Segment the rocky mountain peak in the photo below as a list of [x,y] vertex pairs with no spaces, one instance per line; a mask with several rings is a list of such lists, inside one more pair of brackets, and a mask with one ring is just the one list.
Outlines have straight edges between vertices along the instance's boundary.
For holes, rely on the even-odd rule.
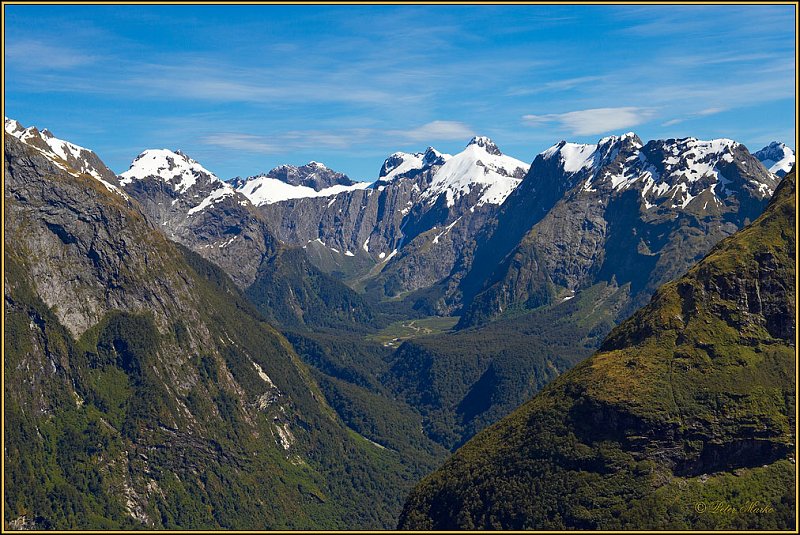
[[379,174],[379,181],[384,182],[390,181],[402,176],[414,176],[423,170],[442,165],[452,156],[441,153],[432,147],[428,147],[424,153],[420,152],[415,153],[397,152],[393,153],[384,161]]
[[243,178],[239,176],[234,177],[225,181],[235,189],[238,189],[242,187],[246,184],[249,179],[247,178]]
[[490,138],[483,136],[474,136],[470,141],[467,146],[475,145],[484,149],[487,153],[492,155],[501,156],[502,153],[494,142]]
[[24,127],[16,120],[5,117],[5,129],[8,133],[13,135],[14,132],[19,132],[24,131]]
[[785,176],[791,169],[795,162],[795,154],[793,150],[781,142],[773,141],[768,145],[753,154],[771,173],[779,177]]
[[355,184],[348,176],[330,169],[323,164],[315,161],[312,161],[300,167],[286,164],[277,167],[269,171],[265,176],[276,179],[293,186],[304,186],[319,191],[336,185],[349,186]]
[[432,147],[428,147],[423,156],[422,161],[423,167],[429,167],[435,165],[443,165],[446,161],[445,155],[439,152]]
[[453,206],[457,199],[468,195],[474,191],[481,191],[480,195],[475,206],[480,206],[486,203],[500,205],[517,186],[530,168],[527,163],[502,154],[488,137],[475,136],[470,142],[464,151],[449,158],[436,172],[430,186],[421,197],[433,205],[442,193],[446,196],[447,207]]
[[196,184],[199,177],[215,183],[221,181],[210,171],[181,151],[173,151],[166,149],[148,149],[135,158],[128,171],[120,174],[122,185],[129,185],[132,181],[148,178],[157,178],[169,183],[177,193],[183,193]]
[[402,164],[407,162],[410,160],[421,160],[421,153],[416,153],[412,154],[401,152],[395,152],[385,159],[379,173],[379,178],[382,179],[386,177],[391,173],[395,175],[394,171],[399,168]]
[[[59,167],[70,172],[84,173],[90,175],[100,181],[110,190],[119,193],[117,177],[91,150],[57,138],[47,128],[40,131],[34,126],[25,128],[18,121],[5,117],[5,129],[6,133],[18,139],[27,145],[34,148],[51,159],[55,158]],[[67,167],[58,162],[66,163]]]

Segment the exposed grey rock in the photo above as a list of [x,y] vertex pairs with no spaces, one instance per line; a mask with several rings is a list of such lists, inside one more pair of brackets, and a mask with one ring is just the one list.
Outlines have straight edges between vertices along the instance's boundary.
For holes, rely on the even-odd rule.
[[[562,142],[536,158],[526,178],[485,230],[461,284],[462,298],[468,301],[461,326],[479,323],[513,307],[532,308],[552,301],[559,288],[575,292],[602,280],[631,285],[632,301],[626,313],[643,304],[658,286],[677,277],[722,239],[759,216],[777,184],[777,178],[766,170],[742,145],[729,140],[701,141],[690,139],[652,141],[645,145],[634,135],[602,139],[596,147],[570,145]],[[497,268],[496,258],[504,259]]]
[[[8,135],[5,141],[6,240],[13,239],[15,248],[31,256],[31,277],[41,298],[52,308],[60,321],[77,337],[112,310],[148,310],[153,312],[158,323],[163,326],[169,311],[181,310],[190,294],[187,280],[179,273],[165,268],[170,262],[168,251],[158,246],[166,243],[166,238],[147,218],[138,204],[108,191],[103,184],[90,176],[63,169],[45,155]],[[146,252],[130,245],[146,239],[154,246]],[[117,204],[109,206],[109,196]]]
[[181,152],[147,151],[138,158],[147,158],[149,153],[153,153],[153,165],[162,169],[158,174],[153,174],[155,167],[138,166],[135,160],[131,170],[123,174],[123,183],[126,191],[140,202],[147,214],[172,239],[190,248],[223,268],[242,289],[254,282],[259,268],[264,261],[275,253],[280,245],[259,216],[249,200]]

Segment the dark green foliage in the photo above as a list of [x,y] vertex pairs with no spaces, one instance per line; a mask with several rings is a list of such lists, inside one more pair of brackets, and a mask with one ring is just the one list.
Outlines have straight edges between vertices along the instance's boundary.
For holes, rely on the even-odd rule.
[[[108,489],[107,457],[122,449],[122,439],[103,420],[101,412],[77,404],[76,399],[68,394],[66,369],[57,367],[51,376],[32,377],[19,367],[28,356],[41,350],[40,356],[67,365],[81,353],[68,334],[45,304],[36,296],[27,282],[20,264],[12,257],[6,256],[6,276],[13,289],[6,301],[6,342],[4,354],[7,384],[28,384],[32,390],[15,389],[4,394],[5,442],[5,522],[24,516],[38,528],[131,529],[139,525],[127,515],[120,497]],[[36,391],[46,393],[46,398],[37,400],[32,394]],[[44,410],[44,419],[36,413]]]
[[[795,408],[795,177],[791,172],[782,183],[764,214],[748,227],[718,245],[684,277],[661,288],[648,305],[614,330],[602,345],[602,350],[561,376],[508,417],[477,435],[413,491],[400,518],[401,529],[792,529],[795,524],[795,489],[794,440],[796,433]],[[769,508],[768,512],[752,512],[753,504]]]
[[[7,255],[10,292],[7,302],[8,333],[6,359],[8,385],[15,385],[6,395],[6,489],[5,522],[21,521],[40,528],[143,528],[127,508],[123,486],[158,489],[147,494],[146,507],[137,514],[151,527],[191,529],[221,529],[385,527],[393,525],[408,491],[419,478],[437,465],[444,453],[428,442],[431,452],[418,455],[412,440],[394,449],[382,449],[345,428],[329,405],[310,373],[283,339],[217,267],[182,248],[177,248],[177,268],[190,278],[199,309],[181,311],[185,317],[160,334],[152,315],[113,312],[75,341],[33,291],[23,270]],[[386,398],[344,385],[348,397],[365,396],[358,418],[376,424],[369,434],[379,442],[398,434],[383,418],[398,418],[409,428],[420,425],[413,410],[377,404]],[[375,343],[336,363],[341,370],[352,369],[362,356],[380,362],[385,351]],[[289,452],[279,445],[275,419],[292,431],[293,439]],[[196,344],[203,334],[194,327],[201,322],[210,328],[210,343]],[[23,370],[31,367],[56,373],[28,378]],[[275,384],[270,388],[252,364],[256,362]],[[262,412],[253,409],[263,394],[270,400]],[[330,355],[349,344],[342,341],[322,351]],[[363,383],[380,389],[378,381],[362,372]],[[167,378],[176,371],[186,390]],[[187,420],[180,403],[190,410],[192,421]],[[229,387],[231,377],[242,393]]]
[[425,431],[433,439],[450,449],[458,447],[481,429],[508,414],[551,380],[590,354],[614,325],[615,314],[627,294],[625,290],[600,284],[586,290],[571,300],[514,316],[510,314],[505,318],[482,327],[438,335],[417,338],[404,343],[391,357],[389,370],[383,377],[384,382],[399,396],[422,413],[425,418]]
[[274,256],[261,270],[256,280],[246,291],[247,295],[263,314],[281,325],[289,327],[303,326],[319,328],[343,328],[363,330],[374,325],[377,317],[364,298],[341,282],[322,272],[309,262],[301,249],[285,249]]
[[384,447],[395,463],[386,468],[404,480],[403,485],[411,485],[440,464],[446,453],[444,449],[432,441],[423,432],[421,415],[402,400],[394,399],[390,392],[380,383],[378,376],[386,370],[389,351],[380,344],[366,340],[362,334],[330,330],[321,330],[317,332],[288,332],[287,336],[303,360],[314,368],[317,380],[326,399],[346,425],[360,435]]
[[400,452],[404,458],[403,463],[411,465],[418,478],[428,473],[439,464],[444,457],[446,450],[429,439],[423,433],[421,416],[402,401],[392,399],[384,393],[376,394],[353,384],[320,374],[319,379],[320,385],[330,404],[349,427],[365,437],[387,448]]
[[304,361],[326,375],[361,386],[373,391],[378,391],[381,387],[377,377],[386,366],[385,361],[389,355],[389,350],[376,343],[365,340],[363,334],[344,331],[328,330],[317,330],[313,333],[292,331],[284,332],[287,338]]

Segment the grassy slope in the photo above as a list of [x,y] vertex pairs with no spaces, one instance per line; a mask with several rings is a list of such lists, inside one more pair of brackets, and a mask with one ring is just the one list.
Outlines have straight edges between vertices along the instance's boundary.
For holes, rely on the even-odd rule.
[[[663,286],[648,305],[612,332],[599,352],[562,376],[505,419],[476,436],[439,470],[420,483],[407,502],[399,524],[404,529],[488,528],[517,529],[688,529],[713,528],[788,529],[794,526],[795,348],[795,179],[793,173],[785,179],[765,213],[750,226],[719,244],[683,278]],[[749,502],[770,508],[766,513],[746,512]],[[716,514],[716,503],[736,510]]]

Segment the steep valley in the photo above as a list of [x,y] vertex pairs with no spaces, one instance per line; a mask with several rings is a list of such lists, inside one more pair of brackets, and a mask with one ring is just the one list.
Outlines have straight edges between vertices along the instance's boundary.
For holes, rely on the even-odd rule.
[[[405,527],[410,529],[650,526],[639,511],[652,503],[673,527],[706,525],[694,518],[662,509],[675,490],[671,482],[652,495],[642,489],[660,479],[681,478],[700,497],[699,479],[711,473],[714,490],[736,488],[717,472],[744,469],[743,482],[774,496],[766,478],[788,478],[789,374],[783,359],[793,347],[794,308],[786,305],[793,283],[793,230],[786,226],[794,196],[793,152],[777,142],[753,154],[733,140],[641,140],[633,134],[606,137],[593,144],[558,143],[527,163],[506,155],[487,137],[475,136],[460,154],[395,152],[386,159],[375,182],[356,182],[316,161],[225,181],[179,150],[146,149],[118,177],[91,151],[6,118],[4,162],[5,242],[6,526],[31,529],[371,529]],[[582,493],[570,507],[553,505],[565,488],[541,483],[550,476],[598,492],[597,501]],[[647,375],[664,372],[663,337],[689,375],[676,375],[674,388]],[[769,461],[769,467],[708,465],[730,452]],[[549,494],[533,505],[509,497],[528,484]],[[623,489],[641,508],[625,517],[612,496]],[[695,393],[690,384],[713,372],[713,398]],[[741,430],[717,414],[722,410],[748,413]],[[755,444],[746,435],[762,423],[766,428]],[[701,412],[684,422],[683,403]],[[615,521],[594,512],[608,504]],[[523,513],[493,509],[506,501]],[[736,392],[722,389],[726,376],[738,386]],[[751,256],[761,277],[753,287]],[[623,367],[607,355],[629,355]],[[761,376],[750,369],[757,360],[765,366]],[[657,433],[651,450],[640,442]],[[602,479],[620,467],[620,480]],[[726,272],[742,276],[726,286]],[[682,452],[669,441],[680,434]],[[474,496],[493,493],[489,504]],[[718,328],[720,341],[705,340]],[[476,470],[475,483],[462,470]]]

